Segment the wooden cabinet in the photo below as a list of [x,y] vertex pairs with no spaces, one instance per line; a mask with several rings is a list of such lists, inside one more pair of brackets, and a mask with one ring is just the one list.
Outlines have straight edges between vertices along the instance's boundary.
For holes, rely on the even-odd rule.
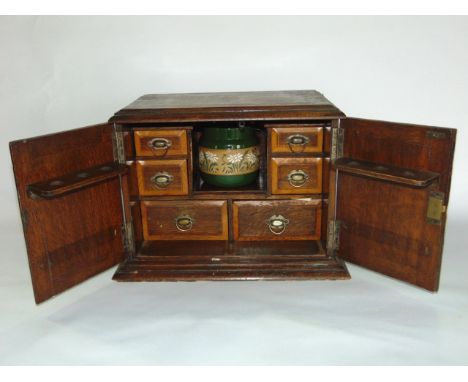
[[[345,260],[432,291],[438,289],[456,130],[349,118],[317,91],[264,92],[146,95],[116,113],[108,123],[41,137],[11,142],[10,147],[36,302],[41,302],[118,263],[114,279],[121,281],[140,281],[349,279]],[[245,187],[219,188],[203,184],[198,168],[198,142],[202,128],[222,126],[237,120],[255,127],[259,140],[260,168],[257,181]]]

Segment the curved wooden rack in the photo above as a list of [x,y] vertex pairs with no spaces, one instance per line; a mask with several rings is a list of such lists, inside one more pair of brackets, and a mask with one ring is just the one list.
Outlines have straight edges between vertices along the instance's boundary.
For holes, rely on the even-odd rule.
[[98,166],[81,170],[81,171],[65,175],[59,178],[56,178],[45,181],[32,184],[27,186],[27,192],[29,197],[33,199],[51,199],[63,196],[64,195],[105,181],[117,177],[126,173],[128,169],[127,165],[116,163],[107,163]]
[[433,172],[420,171],[382,164],[358,160],[350,158],[340,158],[332,162],[334,167],[334,168],[340,171],[352,174],[366,177],[419,188],[425,188],[431,184],[439,178],[440,174]]

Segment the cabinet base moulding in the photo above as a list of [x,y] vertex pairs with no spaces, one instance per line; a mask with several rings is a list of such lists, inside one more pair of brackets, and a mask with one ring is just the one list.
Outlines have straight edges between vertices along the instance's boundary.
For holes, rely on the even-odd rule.
[[245,244],[238,242],[229,243],[224,241],[190,242],[165,242],[151,241],[144,242],[139,252],[134,256],[129,258],[118,267],[113,279],[119,281],[185,281],[208,280],[212,281],[259,280],[345,280],[351,278],[345,265],[341,260],[327,256],[318,241],[301,241],[277,244],[269,242],[260,242]]

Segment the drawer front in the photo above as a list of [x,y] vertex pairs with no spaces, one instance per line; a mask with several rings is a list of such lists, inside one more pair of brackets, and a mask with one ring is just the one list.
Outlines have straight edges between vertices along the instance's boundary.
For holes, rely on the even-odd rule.
[[135,148],[137,156],[148,156],[158,158],[163,158],[177,156],[187,156],[187,135],[185,130],[137,130],[134,131]]
[[322,203],[320,199],[297,199],[293,200],[246,201],[237,201],[233,202],[233,227],[234,239],[244,241],[267,240],[316,240],[320,239],[321,227],[321,205]]
[[313,194],[322,192],[322,158],[271,158],[271,192],[274,194]]
[[306,127],[299,125],[290,125],[287,127],[274,127],[271,131],[271,153],[279,153],[300,155],[306,153],[314,153],[323,151],[323,126]]
[[141,203],[141,209],[143,221],[143,230],[145,240],[228,240],[228,234],[227,201],[195,201],[183,200],[181,201],[145,201]]
[[187,160],[180,160],[141,160],[136,163],[139,193],[143,196],[182,195],[188,195]]

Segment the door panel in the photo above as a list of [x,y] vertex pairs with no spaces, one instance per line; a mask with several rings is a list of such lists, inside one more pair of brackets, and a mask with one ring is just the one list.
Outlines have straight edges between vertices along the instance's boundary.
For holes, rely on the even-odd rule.
[[426,212],[429,190],[407,187],[387,182],[374,180],[349,174],[339,173],[338,210],[338,219],[340,223],[340,240],[339,255],[346,260],[379,272],[420,286],[430,290],[435,290],[438,282],[438,274],[440,267],[441,226],[426,223]]
[[[340,164],[344,160],[337,160],[334,165],[337,172],[337,193],[336,218],[340,223],[339,256],[346,260],[384,274],[434,291],[438,289],[446,214],[442,211],[439,223],[428,218],[428,210],[433,194],[443,195],[442,204],[446,207],[448,203],[456,130],[356,119],[346,119],[340,124],[344,129],[344,157],[352,159],[357,167],[355,170],[340,171]],[[433,173],[432,179],[426,183],[416,182],[418,176],[430,178]],[[402,174],[411,174],[406,180]],[[414,174],[411,170],[425,172]],[[358,161],[366,161],[361,165]],[[385,166],[391,166],[390,170]]]
[[83,180],[83,188],[75,183],[74,190],[49,199],[39,199],[28,193],[28,186],[63,177],[69,182],[73,175],[82,176],[84,170],[106,164],[105,169],[113,169],[108,165],[113,163],[112,125],[104,124],[35,138],[11,142],[10,147],[15,178],[36,302],[39,303],[118,263],[123,258],[122,229],[123,220],[120,183],[127,177],[121,171],[113,170],[114,176],[95,176],[95,182],[90,179]]

